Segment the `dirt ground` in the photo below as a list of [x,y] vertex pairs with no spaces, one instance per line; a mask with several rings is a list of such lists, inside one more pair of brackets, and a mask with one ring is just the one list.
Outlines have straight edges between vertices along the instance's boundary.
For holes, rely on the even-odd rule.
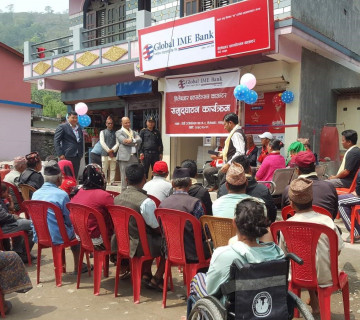
[[[176,268],[172,268],[175,290],[168,293],[167,306],[166,310],[161,307],[162,297],[161,293],[141,287],[141,302],[136,306],[133,302],[131,279],[120,281],[118,298],[114,298],[114,282],[115,268],[111,263],[109,278],[102,278],[100,296],[93,296],[93,277],[89,278],[87,274],[83,274],[79,290],[76,287],[76,276],[69,274],[73,269],[73,261],[71,251],[66,249],[67,265],[68,273],[63,275],[63,284],[61,288],[55,286],[51,249],[45,249],[42,256],[41,269],[41,283],[36,286],[36,265],[27,268],[34,288],[25,294],[7,294],[6,299],[11,301],[13,305],[11,312],[6,318],[11,319],[35,319],[72,320],[127,319],[132,320],[145,319],[163,319],[180,320],[181,316],[186,315],[186,304],[184,299],[185,291],[181,275]],[[346,244],[339,258],[339,267],[349,275],[351,320],[360,319],[360,244]],[[331,302],[332,320],[344,319],[341,293],[333,293]],[[36,254],[38,247],[34,246],[32,253]],[[338,220],[337,222],[345,232],[343,225]],[[306,292],[303,293],[303,300],[307,298]],[[346,238],[348,234],[344,232],[342,237]]]

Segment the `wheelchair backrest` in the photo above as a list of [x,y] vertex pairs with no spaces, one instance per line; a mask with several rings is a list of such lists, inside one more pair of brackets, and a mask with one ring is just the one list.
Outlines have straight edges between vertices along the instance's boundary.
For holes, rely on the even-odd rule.
[[274,260],[260,263],[248,264],[244,264],[237,258],[230,267],[230,280],[226,283],[221,285],[222,294],[227,297],[230,304],[230,310],[232,309],[235,314],[235,320],[241,319],[254,320],[259,318],[269,320],[286,320],[290,317],[287,303],[288,275],[289,263],[287,259]]

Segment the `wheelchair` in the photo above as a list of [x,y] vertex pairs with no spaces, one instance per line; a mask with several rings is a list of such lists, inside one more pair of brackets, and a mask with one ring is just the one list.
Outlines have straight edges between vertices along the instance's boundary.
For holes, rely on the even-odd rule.
[[[253,320],[257,319],[262,320],[287,320],[293,319],[294,311],[296,307],[305,320],[314,320],[313,316],[304,302],[291,291],[287,291],[288,283],[289,260],[292,260],[299,264],[303,264],[302,260],[294,254],[288,253],[284,259],[254,264],[249,264],[243,265],[240,261],[236,259],[230,268],[230,278],[228,282],[221,285],[221,293],[218,297],[212,296],[207,296],[196,301],[188,317],[188,320]],[[225,305],[219,301],[220,296],[225,297]]]

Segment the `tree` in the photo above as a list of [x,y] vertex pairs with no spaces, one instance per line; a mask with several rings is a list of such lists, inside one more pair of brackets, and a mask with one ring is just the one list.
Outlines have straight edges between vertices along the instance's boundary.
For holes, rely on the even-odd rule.
[[55,11],[50,7],[52,6],[46,6],[45,8],[45,12],[48,14],[51,14]]
[[38,90],[34,83],[31,88],[31,98],[33,102],[43,105],[43,116],[55,118],[59,115],[61,116],[65,116],[67,112],[67,106],[61,101],[60,97],[60,93],[46,90]]
[[8,11],[9,12],[13,12],[14,6],[14,4],[10,4],[7,6],[6,7]]

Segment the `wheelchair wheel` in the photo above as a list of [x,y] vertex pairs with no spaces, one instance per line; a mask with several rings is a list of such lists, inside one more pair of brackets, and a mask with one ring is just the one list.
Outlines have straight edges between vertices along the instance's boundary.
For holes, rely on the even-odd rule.
[[289,291],[288,292],[288,293],[294,301],[295,302],[295,306],[299,311],[305,320],[314,320],[314,318],[312,314],[309,310],[308,308],[302,300],[296,295],[293,292]]
[[227,318],[226,313],[226,309],[221,305],[209,297],[208,297],[200,299],[196,302],[188,318],[188,320],[226,320]]

